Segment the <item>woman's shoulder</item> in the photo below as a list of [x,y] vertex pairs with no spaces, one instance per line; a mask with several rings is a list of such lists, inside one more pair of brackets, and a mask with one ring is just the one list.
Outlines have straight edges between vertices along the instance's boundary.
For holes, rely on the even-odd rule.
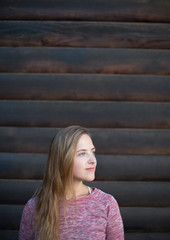
[[24,207],[22,215],[22,221],[24,225],[24,222],[32,221],[33,218],[35,213],[36,201],[37,201],[36,198],[32,198],[28,200]]
[[37,197],[32,197],[34,198],[29,199],[25,205],[25,209],[31,210],[35,208],[37,200]]
[[93,192],[93,196],[95,200],[95,201],[103,203],[106,207],[107,206],[111,204],[116,204],[117,206],[117,202],[116,200],[112,195],[101,190],[97,188],[95,188]]

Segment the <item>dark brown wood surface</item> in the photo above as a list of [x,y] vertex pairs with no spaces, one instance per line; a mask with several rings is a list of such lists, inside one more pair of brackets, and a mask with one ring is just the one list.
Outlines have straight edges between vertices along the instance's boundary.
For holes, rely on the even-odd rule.
[[0,3],[0,19],[13,19],[45,20],[68,20],[109,21],[131,21],[154,22],[170,22],[170,18],[169,14],[170,4],[169,0],[160,1],[158,0],[151,1],[149,0],[144,1],[142,0],[126,0],[128,1],[120,0],[94,0],[90,1],[86,0],[79,1],[65,0],[56,0],[58,1],[49,0],[48,2],[45,0],[32,0],[28,1],[12,0],[7,0]]
[[[121,207],[168,207],[170,204],[170,182],[158,182],[160,183],[154,182],[127,182],[99,181],[95,181],[92,183],[88,183],[88,185],[98,188],[114,196],[118,202]],[[0,204],[5,204],[22,205],[26,204],[27,200],[31,198],[40,184],[41,184],[41,181],[33,180],[1,180],[0,183],[1,194],[0,197]]]
[[169,232],[170,226],[170,208],[149,208],[139,207],[141,208],[135,207],[132,208],[128,207],[129,208],[124,207],[126,208],[121,208],[121,211],[122,217],[124,221],[125,226],[125,230],[131,232],[132,230],[137,232],[141,231],[142,232],[144,228],[146,232],[150,231],[157,232]]
[[125,239],[128,240],[150,240],[148,239],[153,240],[169,240],[170,238],[170,233],[157,233],[159,232],[152,233],[154,232],[150,233],[144,233],[141,232],[137,233],[125,233]]
[[22,212],[24,205],[41,182],[47,158],[48,149],[53,136],[61,128],[72,124],[83,125],[89,128],[97,150],[98,164],[95,181],[91,184],[115,196],[120,206],[124,224],[126,240],[170,240],[170,234],[170,98],[170,0],[148,0],[84,0],[80,1],[64,0],[49,1],[41,0],[19,1],[6,0],[0,2],[0,150],[0,239],[7,240],[18,240],[18,230]]
[[37,100],[71,100],[78,101],[76,100],[97,101],[137,101],[148,102],[152,101],[161,102],[170,102],[170,76],[129,75],[91,74],[23,74],[21,73],[17,74],[0,73],[0,99]]
[[140,23],[128,23],[106,22],[71,22],[41,21],[0,21],[0,46],[25,46],[34,47],[32,46],[41,47],[47,46],[52,47],[78,47],[101,48],[128,48],[163,49],[170,49],[170,24]]
[[0,222],[0,229],[7,230],[18,230],[19,228],[20,221],[21,219],[22,213],[24,206],[22,205],[0,205],[0,217],[1,215]]
[[1,113],[0,122],[0,126],[31,126],[38,127],[38,126],[45,127],[65,127],[69,125],[74,125],[78,124],[83,126],[85,125],[90,128],[94,127],[119,128],[144,128],[157,129],[155,128],[164,129],[170,129],[170,103],[146,103],[137,102],[139,103],[131,102],[100,102],[64,101],[56,102],[58,101],[8,101],[5,100],[0,102]]
[[[166,130],[136,129],[91,129],[92,137],[97,150],[97,154],[123,154],[162,155],[170,155],[170,150],[169,146],[170,138],[170,130]],[[54,135],[58,132],[59,128],[41,128],[7,127],[0,127],[0,143],[1,141],[0,150],[2,152],[39,153],[47,153],[49,148],[50,143]]]
[[0,239],[7,240],[12,240],[10,239],[14,240],[18,240],[19,236],[19,231],[17,230],[0,230]]
[[[97,154],[96,156],[98,164],[97,163],[96,178],[97,181],[160,181],[170,181],[170,176],[169,172],[170,166],[170,155],[117,155],[101,155]],[[43,174],[46,163],[47,158],[47,154],[17,153],[0,153],[0,179],[35,179],[39,180],[43,178]]]
[[[88,183],[89,185],[94,186],[114,196],[118,202],[121,208],[122,207],[168,207],[170,204],[170,183],[168,182],[137,182],[139,181],[131,182],[127,182],[129,181],[124,182],[106,181],[96,181],[93,183]],[[160,195],[158,197],[158,191]]]
[[166,75],[170,75],[170,50],[125,49],[87,48],[50,48],[32,47],[28,48],[24,47],[15,47],[17,48],[9,47],[0,47],[0,72],[3,73],[63,73],[90,73],[119,74],[147,74]]

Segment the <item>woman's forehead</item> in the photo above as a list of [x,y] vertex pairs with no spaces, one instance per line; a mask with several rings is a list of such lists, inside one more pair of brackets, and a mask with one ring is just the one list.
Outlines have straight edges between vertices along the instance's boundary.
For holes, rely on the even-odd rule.
[[83,134],[80,138],[77,144],[77,146],[76,150],[78,151],[82,149],[87,150],[85,149],[90,149],[94,148],[94,146],[92,140],[89,135],[85,134]]

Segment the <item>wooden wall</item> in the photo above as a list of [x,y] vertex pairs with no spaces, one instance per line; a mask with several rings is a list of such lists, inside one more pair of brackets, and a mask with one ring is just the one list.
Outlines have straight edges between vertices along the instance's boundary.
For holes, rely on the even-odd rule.
[[17,240],[20,219],[23,207],[41,181],[46,160],[49,144],[53,136],[60,128],[75,124],[83,125],[90,128],[97,150],[98,168],[94,185],[115,196],[120,205],[126,233],[126,240],[170,240],[170,13],[170,0],[148,0],[83,0],[79,1],[75,0],[28,0],[8,0],[0,2],[0,142],[0,239],[7,240]]

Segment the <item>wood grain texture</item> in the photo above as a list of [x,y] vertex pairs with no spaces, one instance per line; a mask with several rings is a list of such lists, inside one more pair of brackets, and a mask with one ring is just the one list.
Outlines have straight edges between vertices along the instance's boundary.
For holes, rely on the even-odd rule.
[[1,215],[0,222],[0,229],[7,230],[19,230],[19,226],[22,214],[22,213],[24,206],[22,205],[0,205],[0,217]]
[[88,100],[97,101],[138,101],[147,102],[153,101],[162,102],[170,102],[170,76],[151,76],[127,75],[83,74],[13,74],[8,74],[0,73],[0,99],[37,100],[81,100],[90,101]]
[[[99,188],[105,192],[110,194],[114,196],[118,202],[121,207],[170,207],[170,182],[128,182],[98,181],[93,182],[87,183],[87,185]],[[33,195],[38,187],[41,185],[41,181],[29,180],[0,180],[0,187],[1,191],[0,200],[0,204],[5,204],[22,205],[26,203]]]
[[[122,217],[124,222],[125,230],[128,232],[136,231],[147,232],[153,231],[154,232],[169,232],[170,226],[170,209],[168,208],[157,208],[127,207],[123,207],[119,210],[121,210]],[[0,223],[0,228],[2,229],[15,230],[19,229],[19,225],[22,213],[23,207],[23,205],[0,205],[0,216],[1,214]]]
[[[18,180],[0,180],[0,188],[3,194],[1,195],[0,200],[0,204],[13,205],[25,205],[28,200],[33,197],[33,195],[38,187],[40,186],[41,182],[42,181],[38,181],[24,180],[26,181]],[[11,196],[8,195],[11,194]],[[13,196],[12,198],[10,197]]]
[[76,125],[76,124],[84,126],[86,124],[87,127],[106,128],[144,128],[157,129],[155,128],[164,129],[170,129],[170,103],[158,103],[112,102],[89,102],[59,101],[61,102],[53,101],[15,101],[17,100],[9,101],[4,100],[0,102],[1,115],[0,120],[0,126],[10,126],[53,127],[65,127],[69,125]]
[[170,208],[145,208],[139,207],[141,208],[135,207],[137,208],[133,207],[132,208],[128,207],[130,208],[121,208],[121,213],[123,218],[125,229],[127,232],[131,232],[131,230],[138,232],[146,232],[150,231],[155,232],[170,232]]
[[148,0],[84,0],[80,1],[64,0],[33,0],[8,0],[0,2],[0,107],[1,111],[0,124],[0,239],[7,240],[18,240],[18,230],[22,212],[24,205],[41,183],[47,158],[47,154],[51,140],[55,134],[60,128],[73,124],[82,125],[89,128],[97,151],[96,155],[98,162],[95,181],[89,184],[115,196],[119,204],[124,223],[126,240],[170,240],[170,147],[170,43],[170,0]]
[[47,158],[47,154],[31,154],[4,153],[0,153],[0,179],[34,179],[38,180],[43,178],[43,174],[45,169]]
[[48,3],[44,0],[38,0],[22,1],[18,0],[14,1],[10,0],[5,1],[0,3],[0,19],[14,19],[45,20],[69,20],[108,21],[131,21],[154,22],[170,22],[170,18],[169,13],[170,4],[168,0],[161,1],[157,0],[152,1],[146,0],[147,1],[139,0],[130,0],[126,1],[122,0],[96,0],[90,1],[86,0],[82,0],[81,3],[79,1],[65,0],[59,0],[55,1],[49,0]]
[[[170,155],[170,150],[169,146],[170,138],[170,130],[133,129],[89,129],[90,131],[98,154],[133,154],[141,155]],[[0,127],[0,143],[1,141],[0,150],[2,152],[7,152],[30,153],[47,153],[51,141],[54,135],[58,132],[59,128],[39,128],[6,127]]]
[[168,181],[170,180],[170,176],[169,171],[170,160],[169,156],[160,156],[156,155],[156,156],[152,155],[148,156],[142,155],[97,155],[97,161],[98,163],[96,173],[96,180],[99,181]]
[[[169,191],[170,187],[170,183],[168,182],[140,182],[134,181],[136,182],[131,182],[125,181],[127,182],[99,181],[94,181],[96,182],[92,182],[88,183],[89,185],[94,186],[114,196],[118,202],[121,207],[169,207],[170,205],[170,193]],[[159,192],[161,196],[158,195],[158,191]]]
[[159,233],[157,232],[155,233],[151,232],[149,233],[145,232],[147,233],[143,233],[139,232],[141,233],[125,233],[125,239],[128,240],[169,240],[170,238],[170,233]]
[[[170,176],[169,172],[170,166],[170,156],[148,155],[103,155],[97,154],[96,156],[98,164],[97,163],[96,178],[97,181],[170,181]],[[39,180],[43,178],[43,175],[46,163],[47,158],[47,154],[39,154],[13,153],[0,153],[0,179],[35,179]]]
[[14,240],[18,240],[19,238],[19,231],[17,230],[0,230],[0,239],[7,240],[12,240],[10,239]]
[[32,48],[20,47],[12,48],[14,47],[0,47],[0,73],[11,73],[90,73],[119,74],[141,74],[170,75],[170,50],[125,49],[87,48],[46,48],[36,47]]
[[170,49],[170,24],[136,23],[126,23],[104,22],[80,22],[76,21],[68,22],[42,21],[0,21],[0,46],[37,47],[42,47],[46,46],[51,47],[77,47],[100,48],[133,48],[158,49]]

